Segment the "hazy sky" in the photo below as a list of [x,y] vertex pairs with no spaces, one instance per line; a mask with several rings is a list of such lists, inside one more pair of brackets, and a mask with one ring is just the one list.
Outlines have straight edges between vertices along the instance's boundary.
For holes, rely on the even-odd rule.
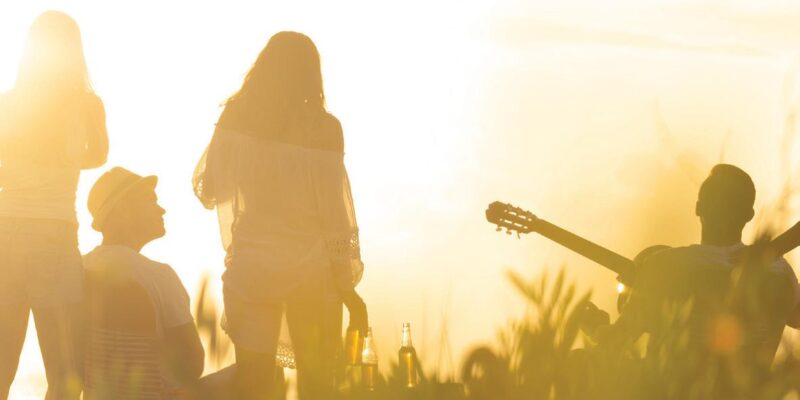
[[[794,141],[785,141],[787,113],[800,103],[800,88],[790,78],[800,59],[800,8],[790,2],[744,1],[677,2],[632,0],[607,2],[550,1],[446,2],[413,1],[388,6],[373,2],[170,2],[46,1],[0,2],[0,89],[11,86],[26,31],[38,12],[53,8],[69,12],[81,25],[91,77],[107,108],[111,148],[108,166],[83,175],[78,200],[82,251],[98,245],[85,208],[86,192],[98,174],[115,164],[160,177],[158,192],[166,211],[167,236],[144,249],[148,256],[172,264],[192,294],[205,271],[218,283],[223,257],[213,213],[203,210],[191,193],[190,175],[213,130],[221,102],[238,88],[243,76],[271,34],[286,29],[307,33],[320,49],[329,108],[343,122],[346,154],[361,231],[362,251],[367,270],[359,290],[368,302],[383,362],[394,358],[401,322],[412,321],[417,348],[432,367],[439,358],[441,323],[446,323],[455,364],[469,345],[494,339],[497,328],[525,310],[503,276],[510,267],[528,276],[566,264],[572,277],[584,288],[595,288],[595,301],[609,309],[613,303],[614,276],[536,236],[510,239],[496,233],[483,219],[483,209],[491,200],[511,201],[629,256],[651,244],[683,245],[697,240],[699,226],[692,214],[697,186],[714,162],[732,162],[750,171],[757,185],[759,206],[767,210],[790,175],[780,162],[795,163]],[[15,394],[40,393],[41,369],[34,340],[28,340]]]

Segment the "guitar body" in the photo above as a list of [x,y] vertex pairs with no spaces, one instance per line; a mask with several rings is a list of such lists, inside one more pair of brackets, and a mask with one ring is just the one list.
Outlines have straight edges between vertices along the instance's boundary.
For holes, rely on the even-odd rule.
[[[640,266],[644,260],[651,255],[672,247],[665,245],[654,245],[646,248],[637,254],[633,261],[635,266]],[[632,292],[632,288],[630,288],[621,283],[620,291],[618,289],[617,308],[618,312],[620,312],[629,299]],[[635,278],[635,271],[633,275]]]

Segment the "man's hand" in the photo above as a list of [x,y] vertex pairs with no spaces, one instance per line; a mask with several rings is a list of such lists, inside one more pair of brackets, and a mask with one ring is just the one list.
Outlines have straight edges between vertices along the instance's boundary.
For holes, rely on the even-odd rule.
[[582,305],[579,305],[577,310],[575,312],[575,317],[579,327],[582,330],[591,337],[596,332],[599,327],[610,325],[610,318],[608,313],[600,309],[593,302],[587,302]]

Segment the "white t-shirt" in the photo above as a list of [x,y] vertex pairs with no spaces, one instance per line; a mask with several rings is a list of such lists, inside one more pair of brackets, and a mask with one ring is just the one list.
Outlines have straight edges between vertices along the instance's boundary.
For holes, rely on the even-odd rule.
[[128,274],[132,280],[138,283],[145,289],[152,301],[156,316],[156,328],[159,336],[163,337],[166,330],[192,322],[193,318],[190,311],[190,298],[180,279],[172,268],[168,265],[151,260],[132,249],[124,246],[108,245],[100,245],[83,257],[84,268],[89,271],[100,271],[107,268],[113,268]]
[[[658,293],[662,296],[668,294],[679,299],[689,296],[712,296],[705,300],[713,300],[727,289],[729,276],[728,271],[732,271],[738,264],[737,258],[740,250],[744,249],[744,244],[739,243],[729,246],[695,245],[667,249],[656,253],[644,260],[640,274],[637,278],[638,288],[634,293],[621,318],[628,313],[630,319],[646,325],[659,324],[660,315],[654,312],[652,307],[660,306],[651,301],[661,299],[659,295],[651,296],[647,293]],[[786,277],[787,281],[791,283],[794,293],[784,300],[792,303],[785,305],[790,312],[784,323],[793,327],[800,325],[800,285],[794,271],[785,259],[779,257],[771,266],[775,272]],[[693,321],[698,323],[694,328],[705,331],[706,327],[705,322],[710,318],[703,310],[704,298],[698,298],[695,304],[698,308],[698,313],[694,315]]]
[[[733,268],[737,265],[735,255],[746,246],[741,242],[731,246],[716,246],[699,244],[686,247],[687,257],[701,263],[705,263],[713,265],[724,265]],[[782,256],[773,262],[772,267],[774,271],[783,274],[788,277],[794,288],[795,295],[793,307],[787,322],[789,326],[798,327],[800,324],[800,285],[797,277],[794,271],[788,262]]]

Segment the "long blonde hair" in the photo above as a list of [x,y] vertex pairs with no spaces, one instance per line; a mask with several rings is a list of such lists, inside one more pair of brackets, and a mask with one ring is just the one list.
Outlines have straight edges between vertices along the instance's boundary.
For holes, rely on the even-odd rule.
[[48,163],[63,161],[66,143],[66,135],[74,130],[76,123],[83,123],[91,99],[95,98],[87,69],[79,27],[74,19],[62,12],[48,11],[37,17],[29,30],[14,86],[5,96],[0,113],[5,114],[0,133],[0,158],[13,157]]
[[275,128],[279,130],[287,128],[299,118],[325,114],[325,99],[319,53],[311,39],[303,33],[284,31],[272,36],[245,78],[240,90],[225,102],[224,115],[229,115],[238,128],[251,128],[262,127]]

